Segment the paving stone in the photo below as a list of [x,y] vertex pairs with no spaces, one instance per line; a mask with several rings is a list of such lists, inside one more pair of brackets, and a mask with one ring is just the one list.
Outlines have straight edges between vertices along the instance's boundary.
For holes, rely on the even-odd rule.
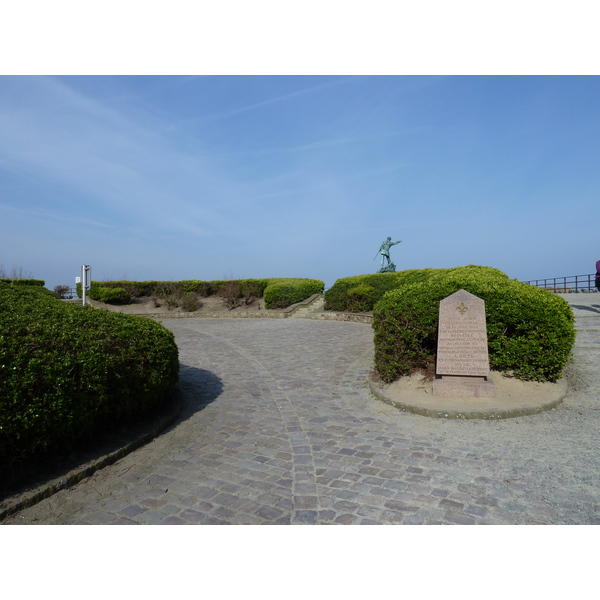
[[142,523],[147,524],[157,524],[167,517],[165,513],[155,510],[151,509],[139,514],[136,519]]
[[345,525],[357,523],[358,519],[355,515],[349,514],[342,514],[337,517],[334,522],[338,524],[347,524]]
[[255,513],[264,520],[271,521],[281,516],[284,513],[281,510],[270,506],[261,506]]
[[120,514],[125,516],[128,517],[134,517],[146,511],[147,509],[140,506],[135,505],[133,506],[129,506],[119,511]]
[[462,525],[471,525],[476,524],[476,519],[465,514],[461,513],[451,512],[446,513],[446,520],[451,523]]
[[139,525],[140,523],[126,517],[119,517],[117,518],[112,520],[110,524],[113,525]]
[[207,513],[202,511],[190,509],[186,509],[177,515],[182,519],[189,523],[199,523],[206,519],[208,515]]
[[293,502],[293,503],[297,510],[302,509],[314,509],[318,508],[319,504],[319,499],[315,496],[295,496]]
[[293,524],[317,524],[318,520],[318,512],[313,510],[297,510],[293,518]]
[[465,507],[462,503],[458,502],[448,499],[442,499],[439,503],[439,507],[441,508],[453,510],[461,510]]
[[361,481],[365,484],[373,486],[381,486],[385,483],[385,479],[376,477],[366,477]]
[[173,516],[169,516],[159,523],[161,525],[186,525],[185,521]]

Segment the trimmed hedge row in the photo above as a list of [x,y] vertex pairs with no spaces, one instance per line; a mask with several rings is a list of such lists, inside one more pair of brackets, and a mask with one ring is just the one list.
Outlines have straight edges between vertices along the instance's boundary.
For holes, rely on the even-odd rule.
[[[88,294],[91,299],[109,303],[129,303],[133,298],[154,296],[165,297],[195,293],[202,297],[222,294],[236,286],[237,294],[240,298],[248,296],[265,297],[265,308],[284,308],[307,298],[316,293],[322,293],[324,288],[324,282],[319,280],[299,278],[271,278],[269,279],[219,280],[215,281],[188,280],[176,281],[121,281],[93,282]],[[77,286],[77,292],[80,298],[82,294],[81,282]]]
[[24,286],[32,286],[45,287],[45,281],[36,279],[16,279],[14,280],[6,278],[0,278],[0,283],[5,283]]
[[[434,269],[409,270],[393,273],[380,273],[355,276],[338,279],[334,284],[325,294],[325,310],[335,311],[368,312],[372,311],[376,303],[388,292],[401,286],[424,281],[455,269]],[[497,269],[489,267],[481,267],[470,265],[459,269],[484,269],[489,276],[496,276],[508,279],[506,275]]]
[[483,267],[468,266],[454,269],[434,270],[425,281],[405,285],[386,294],[376,305],[373,312],[373,327],[375,331],[375,366],[382,380],[389,383],[418,369],[434,365],[437,349],[437,327],[440,301],[461,288],[485,300],[489,356],[491,369],[509,374],[522,380],[555,381],[561,377],[562,371],[569,359],[575,338],[574,317],[570,306],[565,300],[548,291],[510,279],[503,273]]
[[75,306],[39,293],[32,288],[0,284],[0,473],[7,473],[12,469],[64,451],[103,428],[129,422],[160,403],[178,379],[178,350],[171,332],[153,320]]
[[264,292],[265,307],[269,309],[276,308],[284,308],[308,298],[314,294],[319,294],[323,292],[324,286],[324,282],[319,280],[290,278],[291,279],[274,279],[270,281]]

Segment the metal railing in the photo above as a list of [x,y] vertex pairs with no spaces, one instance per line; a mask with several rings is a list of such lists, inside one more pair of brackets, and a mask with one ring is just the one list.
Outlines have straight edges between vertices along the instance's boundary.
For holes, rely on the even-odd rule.
[[595,284],[595,274],[588,274],[586,275],[581,275],[562,277],[525,281],[523,282],[541,288],[551,290],[556,293],[583,292],[597,292]]
[[75,299],[80,298],[78,297],[76,288],[69,288],[68,290],[64,291],[61,295],[61,299]]

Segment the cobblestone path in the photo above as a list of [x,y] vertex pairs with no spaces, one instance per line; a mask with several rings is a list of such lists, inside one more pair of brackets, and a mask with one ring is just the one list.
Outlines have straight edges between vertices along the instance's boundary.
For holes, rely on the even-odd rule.
[[76,485],[6,519],[4,524],[600,524],[600,455],[597,439],[600,428],[600,376],[597,369],[600,357],[600,302],[593,293],[573,302],[579,330],[574,363],[569,369],[570,392],[559,408],[537,415],[497,421],[467,421],[435,419],[403,413],[371,397],[364,382],[373,360],[373,331],[367,324],[301,319],[165,319],[162,323],[175,333],[180,350],[182,388],[187,406],[178,422],[155,440]]

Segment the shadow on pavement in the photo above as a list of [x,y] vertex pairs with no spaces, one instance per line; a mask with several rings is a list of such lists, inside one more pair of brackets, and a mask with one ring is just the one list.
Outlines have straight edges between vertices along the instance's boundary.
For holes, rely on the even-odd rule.
[[180,420],[187,418],[216,400],[221,394],[223,390],[223,384],[220,378],[210,371],[187,365],[181,364],[180,366],[178,387],[182,394],[182,407]]
[[220,379],[211,372],[187,365],[180,365],[180,379],[163,403],[140,418],[124,426],[104,431],[89,442],[70,453],[44,461],[30,469],[22,469],[10,482],[5,479],[0,483],[0,520],[15,509],[30,506],[65,487],[70,487],[97,470],[109,465],[142,446],[209,405],[222,393],[223,385]]
[[574,308],[582,310],[586,310],[597,314],[600,313],[600,305],[587,305],[589,306],[583,305],[578,305],[572,304],[571,306]]

